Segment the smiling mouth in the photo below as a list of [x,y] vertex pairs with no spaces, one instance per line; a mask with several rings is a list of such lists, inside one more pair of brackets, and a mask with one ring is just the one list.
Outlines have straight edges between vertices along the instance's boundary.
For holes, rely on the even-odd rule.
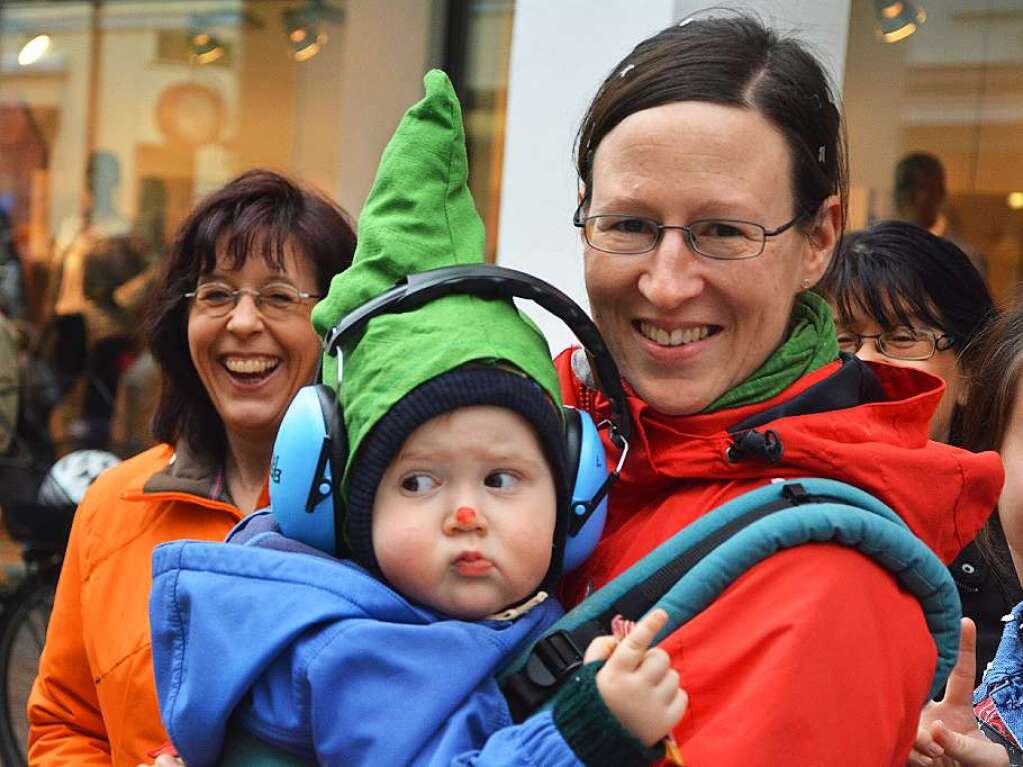
[[707,325],[702,325],[670,330],[645,321],[638,321],[633,324],[640,334],[645,338],[662,347],[675,347],[687,345],[704,339],[719,332],[721,328],[717,326]]
[[221,364],[232,377],[247,383],[258,382],[270,376],[280,364],[281,359],[273,357],[235,357],[229,356],[221,359]]

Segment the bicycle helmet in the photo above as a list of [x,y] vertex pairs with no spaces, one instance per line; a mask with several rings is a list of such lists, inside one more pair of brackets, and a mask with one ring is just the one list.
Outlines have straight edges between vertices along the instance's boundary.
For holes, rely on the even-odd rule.
[[51,506],[77,505],[81,500],[87,488],[103,471],[120,462],[119,458],[113,454],[105,451],[92,449],[85,449],[72,452],[64,456],[51,466],[39,489],[38,500],[40,504]]

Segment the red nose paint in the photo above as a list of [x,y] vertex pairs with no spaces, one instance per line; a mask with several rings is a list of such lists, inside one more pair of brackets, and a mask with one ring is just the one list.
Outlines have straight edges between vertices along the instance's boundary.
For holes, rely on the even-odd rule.
[[455,511],[457,524],[464,526],[472,524],[476,521],[477,514],[475,510],[470,507],[460,507]]

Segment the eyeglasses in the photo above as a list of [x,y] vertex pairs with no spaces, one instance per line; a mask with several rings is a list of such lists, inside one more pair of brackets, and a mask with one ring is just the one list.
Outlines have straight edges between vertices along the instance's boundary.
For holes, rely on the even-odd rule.
[[853,354],[858,352],[866,340],[873,339],[877,349],[881,354],[892,359],[907,361],[920,361],[930,359],[936,352],[950,349],[956,340],[948,334],[939,334],[907,328],[901,328],[891,331],[887,331],[879,334],[863,335],[843,330],[838,333],[838,344],[841,351]]
[[195,291],[184,293],[184,298],[192,301],[195,309],[205,316],[212,318],[222,317],[232,311],[238,304],[242,295],[247,294],[253,297],[256,307],[265,318],[278,319],[291,315],[305,300],[321,298],[320,295],[300,291],[293,286],[285,283],[272,283],[257,290],[250,288],[234,288],[222,283],[213,282],[199,285]]
[[700,219],[685,225],[665,225],[649,218],[623,214],[602,214],[583,217],[581,205],[573,217],[573,224],[582,229],[584,237],[589,246],[599,251],[616,254],[640,254],[655,250],[665,230],[677,229],[682,231],[688,246],[695,253],[717,260],[743,260],[757,257],[764,251],[767,238],[780,235],[805,217],[800,214],[777,228],[769,230],[757,223],[732,219]]

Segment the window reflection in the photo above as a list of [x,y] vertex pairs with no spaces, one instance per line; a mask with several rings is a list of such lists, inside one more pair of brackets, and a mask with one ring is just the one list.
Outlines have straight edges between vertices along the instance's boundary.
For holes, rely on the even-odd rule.
[[[1017,139],[1023,130],[1023,3],[1016,1],[984,5],[956,0],[926,0],[927,21],[911,36],[895,44],[886,44],[875,35],[874,3],[863,0],[852,1],[844,89],[851,162],[851,226],[858,227],[880,218],[897,217],[911,220],[957,242],[984,271],[996,297],[1006,300],[1014,297],[1014,286],[1023,274],[1023,210],[1012,205],[1013,195],[1023,192],[1023,147]],[[909,188],[898,189],[908,179]]]

